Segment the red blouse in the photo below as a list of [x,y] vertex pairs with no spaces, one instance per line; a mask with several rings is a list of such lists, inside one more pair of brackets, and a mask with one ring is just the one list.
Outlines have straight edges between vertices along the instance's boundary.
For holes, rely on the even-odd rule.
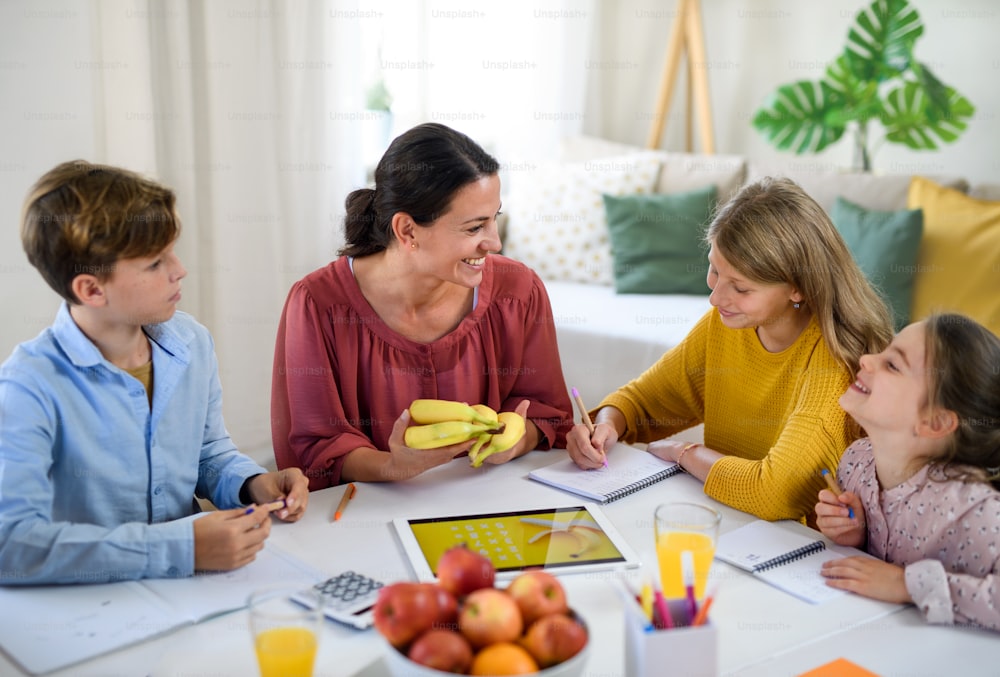
[[513,411],[524,398],[530,400],[528,415],[541,432],[539,449],[565,448],[565,436],[573,423],[572,407],[562,373],[551,306],[541,280],[530,268],[500,255],[488,256],[475,309],[449,334],[429,344],[412,341],[391,330],[372,309],[361,292],[345,256],[297,281],[288,295],[278,330],[272,379],[272,439],[278,468],[300,466],[309,478],[311,491],[339,484],[344,456],[355,448],[368,447],[386,451],[393,424],[415,398],[431,398],[485,404],[498,411]]

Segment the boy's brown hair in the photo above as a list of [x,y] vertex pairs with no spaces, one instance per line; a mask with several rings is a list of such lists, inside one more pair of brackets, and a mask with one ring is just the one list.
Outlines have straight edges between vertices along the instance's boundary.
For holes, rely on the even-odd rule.
[[57,293],[71,303],[80,303],[72,290],[72,280],[79,274],[91,274],[103,282],[110,278],[118,260],[156,255],[176,239],[181,228],[175,210],[175,195],[172,190],[128,170],[77,160],[60,164],[42,176],[30,190],[25,202],[21,226],[22,245],[30,262]]

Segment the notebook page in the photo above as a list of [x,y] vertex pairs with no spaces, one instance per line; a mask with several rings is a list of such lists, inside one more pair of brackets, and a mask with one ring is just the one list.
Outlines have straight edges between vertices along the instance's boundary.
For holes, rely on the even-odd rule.
[[623,444],[618,444],[608,452],[608,467],[591,470],[581,470],[570,458],[530,471],[529,477],[547,484],[582,495],[597,501],[604,501],[608,496],[641,482],[677,465],[661,459],[643,450]]
[[812,604],[818,604],[846,594],[848,592],[827,586],[826,580],[820,572],[823,562],[841,558],[844,554],[825,549],[799,559],[756,573],[755,575],[771,585]]
[[817,532],[815,537],[782,527],[780,522],[773,523],[762,520],[757,520],[726,533],[720,535],[716,547],[715,558],[751,572],[764,563],[786,556],[813,543],[823,543],[821,535]]

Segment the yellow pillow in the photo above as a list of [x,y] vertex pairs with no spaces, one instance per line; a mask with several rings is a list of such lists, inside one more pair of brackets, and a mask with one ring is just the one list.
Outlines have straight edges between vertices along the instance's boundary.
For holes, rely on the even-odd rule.
[[908,209],[923,209],[924,229],[917,259],[911,308],[911,321],[919,320],[936,311],[958,312],[970,316],[1000,336],[1000,202],[974,199],[959,191],[944,187],[923,177],[914,177],[911,181],[908,194]]

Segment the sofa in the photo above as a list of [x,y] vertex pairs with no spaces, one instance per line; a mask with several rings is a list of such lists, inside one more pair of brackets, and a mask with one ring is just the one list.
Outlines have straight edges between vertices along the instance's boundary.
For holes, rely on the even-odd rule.
[[590,406],[641,372],[682,339],[709,307],[704,252],[698,236],[714,209],[747,182],[766,175],[786,176],[798,182],[831,216],[865,273],[889,300],[899,326],[937,310],[963,311],[1000,334],[1000,185],[971,185],[962,177],[836,172],[818,163],[800,161],[781,168],[762,166],[736,155],[702,155],[648,150],[581,135],[564,141],[560,159],[511,178],[504,198],[503,253],[532,267],[542,277],[550,296],[567,387],[576,387]]

